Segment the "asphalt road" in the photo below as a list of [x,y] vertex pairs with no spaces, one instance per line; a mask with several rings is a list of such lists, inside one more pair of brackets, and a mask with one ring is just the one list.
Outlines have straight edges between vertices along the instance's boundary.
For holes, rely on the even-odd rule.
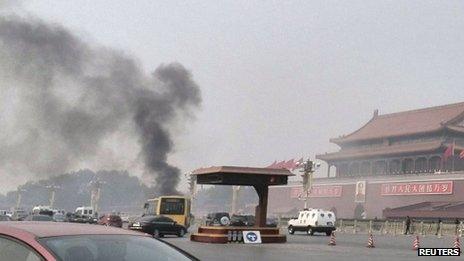
[[[311,236],[303,234],[287,235],[287,243],[281,244],[272,244],[248,245],[236,243],[222,244],[211,244],[191,242],[188,235],[184,238],[168,237],[164,239],[180,248],[185,250],[202,260],[251,260],[255,261],[260,260],[319,260],[323,261],[328,260],[384,260],[388,261],[405,260],[464,260],[464,256],[456,257],[421,257],[417,256],[417,251],[412,250],[414,236],[408,235],[389,236],[383,235],[374,235],[374,242],[375,248],[366,248],[368,237],[364,234],[342,234],[338,233],[336,236],[336,246],[329,246],[328,244],[330,237],[323,235],[319,235]],[[424,237],[420,237],[420,247],[453,247],[454,237],[444,237],[440,239],[433,236],[428,236]]]

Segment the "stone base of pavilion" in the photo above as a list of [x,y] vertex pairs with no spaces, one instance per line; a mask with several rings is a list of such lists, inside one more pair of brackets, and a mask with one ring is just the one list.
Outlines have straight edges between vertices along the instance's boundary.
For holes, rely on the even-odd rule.
[[286,243],[286,235],[280,234],[279,228],[267,227],[245,227],[223,226],[200,226],[197,233],[193,233],[190,237],[191,241],[207,243],[215,243],[222,244],[229,243],[229,232],[236,233],[241,233],[244,231],[259,231],[261,235],[262,243]]

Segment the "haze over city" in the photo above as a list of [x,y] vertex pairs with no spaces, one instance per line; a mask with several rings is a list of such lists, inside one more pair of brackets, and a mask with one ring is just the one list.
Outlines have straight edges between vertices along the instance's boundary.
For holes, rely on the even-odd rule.
[[[265,166],[277,160],[305,157],[338,149],[335,145],[329,143],[329,138],[352,132],[371,118],[374,109],[379,109],[381,114],[463,101],[464,42],[464,17],[458,14],[464,7],[463,1],[375,1],[298,1],[284,2],[234,1],[228,2],[204,1],[200,3],[173,1],[137,1],[137,6],[128,1],[36,1],[3,1],[1,13],[3,17],[20,17],[25,20],[36,19],[46,24],[62,26],[88,45],[120,50],[122,54],[133,57],[145,74],[150,75],[161,64],[179,63],[191,74],[191,78],[201,91],[201,105],[189,116],[180,118],[170,126],[174,147],[168,158],[169,165],[178,167],[183,174],[202,166],[221,165]],[[103,169],[127,169],[133,175],[142,176],[144,172],[137,138],[132,133],[125,135],[123,126],[115,137],[103,143],[93,158],[80,159],[64,171],[72,171],[80,168]],[[5,178],[0,187],[2,193],[12,190],[27,180],[38,178],[32,173],[23,175],[20,168],[12,168],[6,163],[1,163],[0,174]],[[6,109],[0,113],[2,126],[10,126],[12,114]],[[8,128],[0,137],[5,142],[15,130]],[[0,96],[3,104],[11,97],[2,92]],[[185,190],[185,179],[179,188]]]

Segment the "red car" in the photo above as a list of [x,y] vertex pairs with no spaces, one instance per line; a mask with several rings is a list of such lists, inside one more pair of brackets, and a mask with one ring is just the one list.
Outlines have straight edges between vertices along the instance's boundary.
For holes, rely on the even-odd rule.
[[122,228],[122,220],[120,216],[113,214],[106,214],[102,216],[101,216],[98,221],[98,224],[102,225],[118,227]]
[[86,224],[51,222],[7,222],[0,223],[0,259],[16,261],[106,261],[125,260],[130,261],[177,260],[199,260],[189,254],[162,241],[152,238],[150,235],[117,228],[98,226]]

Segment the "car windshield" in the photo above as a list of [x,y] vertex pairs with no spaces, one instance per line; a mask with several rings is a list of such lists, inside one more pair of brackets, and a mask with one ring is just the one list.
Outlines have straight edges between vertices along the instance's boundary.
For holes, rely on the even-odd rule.
[[141,261],[150,261],[157,260],[161,261],[180,260],[192,260],[179,251],[160,241],[152,238],[143,236],[121,235],[77,235],[75,236],[66,236],[43,238],[39,240],[45,246],[52,251],[59,261],[75,260],[98,261],[130,261],[134,260]]

